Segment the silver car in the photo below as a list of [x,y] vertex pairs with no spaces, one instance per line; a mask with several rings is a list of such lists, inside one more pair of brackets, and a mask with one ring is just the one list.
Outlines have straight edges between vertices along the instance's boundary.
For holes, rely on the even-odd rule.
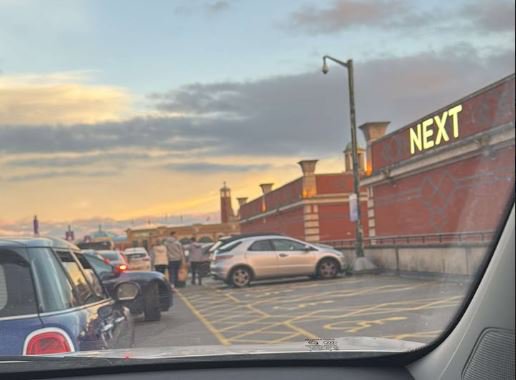
[[296,276],[309,276],[327,279],[336,277],[346,267],[345,256],[337,250],[308,243],[292,238],[271,235],[243,238],[229,243],[218,248],[212,258],[210,265],[210,272],[213,277],[224,281],[236,287],[243,287],[249,285],[252,280],[268,279],[273,278]]

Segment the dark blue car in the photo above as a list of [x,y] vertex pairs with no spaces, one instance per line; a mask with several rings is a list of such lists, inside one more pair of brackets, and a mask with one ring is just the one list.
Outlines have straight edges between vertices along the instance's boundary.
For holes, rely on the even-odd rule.
[[117,301],[110,297],[101,282],[96,272],[81,259],[77,247],[62,240],[47,238],[18,238],[10,239],[0,238],[0,340],[0,356],[39,355],[81,351],[131,347],[134,340],[134,328],[132,318],[128,309],[122,303],[135,299],[140,291],[139,286],[131,282],[119,282],[112,292]]
[[91,267],[97,272],[105,289],[114,296],[119,284],[123,282],[131,282],[137,284],[140,290],[136,298],[129,301],[123,301],[123,304],[128,307],[133,315],[143,314],[146,321],[158,321],[161,317],[161,312],[168,311],[173,304],[173,295],[171,286],[166,276],[159,272],[153,271],[119,271],[115,265],[109,264],[100,258],[96,253],[87,251],[82,251],[79,259],[84,258]]

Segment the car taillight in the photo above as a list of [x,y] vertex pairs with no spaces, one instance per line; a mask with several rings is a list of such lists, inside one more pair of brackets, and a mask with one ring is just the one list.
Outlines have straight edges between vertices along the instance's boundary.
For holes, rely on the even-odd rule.
[[119,264],[121,265],[117,265],[116,270],[119,272],[123,272],[127,270],[128,269],[127,265],[123,264]]
[[66,336],[59,332],[55,331],[45,332],[39,333],[31,337],[26,346],[25,355],[42,355],[62,353],[73,352],[73,348],[69,340]]

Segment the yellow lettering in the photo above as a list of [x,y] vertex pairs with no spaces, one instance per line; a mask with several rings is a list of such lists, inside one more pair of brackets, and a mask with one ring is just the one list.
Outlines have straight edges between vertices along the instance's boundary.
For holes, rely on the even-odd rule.
[[428,119],[424,121],[423,121],[422,125],[423,149],[428,149],[433,147],[434,145],[434,141],[430,139],[433,135],[433,129],[429,129],[428,127],[430,127],[433,123],[433,119]]
[[462,105],[458,105],[448,110],[448,114],[452,117],[452,121],[453,133],[454,138],[458,138],[459,136],[459,130],[458,113],[462,111]]
[[421,128],[421,124],[417,124],[417,133],[412,129],[414,128],[410,128],[410,149],[412,155],[416,152],[416,146],[420,152],[422,149],[422,143]]
[[448,114],[446,110],[442,115],[441,118],[437,115],[434,118],[435,122],[437,126],[437,135],[435,143],[435,145],[439,145],[441,143],[441,139],[444,139],[444,142],[449,141],[449,137],[446,131],[445,127]]

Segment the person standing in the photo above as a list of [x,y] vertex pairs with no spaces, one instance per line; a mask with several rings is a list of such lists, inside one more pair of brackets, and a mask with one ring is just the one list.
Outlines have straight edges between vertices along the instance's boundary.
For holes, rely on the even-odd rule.
[[189,249],[189,258],[191,269],[192,278],[191,282],[194,286],[197,278],[199,285],[202,285],[202,281],[201,266],[204,259],[203,251],[202,249],[202,245],[197,242],[195,237],[191,237],[191,243]]
[[167,251],[169,275],[170,283],[177,287],[178,283],[178,273],[182,263],[185,259],[185,257],[182,245],[178,242],[175,236],[175,232],[172,231],[167,239],[166,238],[164,244]]
[[168,259],[167,248],[163,245],[161,241],[156,240],[155,244],[151,250],[151,254],[152,264],[155,270],[161,273],[165,274],[167,268],[169,263]]

